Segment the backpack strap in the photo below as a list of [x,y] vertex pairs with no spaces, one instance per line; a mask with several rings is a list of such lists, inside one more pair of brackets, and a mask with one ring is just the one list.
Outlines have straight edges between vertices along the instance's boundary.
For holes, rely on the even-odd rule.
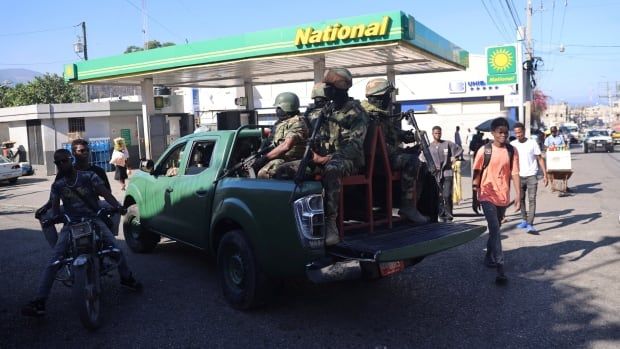
[[[490,162],[491,157],[492,153],[492,143],[487,143],[484,147],[484,159],[482,168],[481,173],[487,168]],[[514,148],[511,144],[507,143],[506,142],[506,147],[509,157],[509,159],[510,169],[512,173],[513,164],[514,152]]]

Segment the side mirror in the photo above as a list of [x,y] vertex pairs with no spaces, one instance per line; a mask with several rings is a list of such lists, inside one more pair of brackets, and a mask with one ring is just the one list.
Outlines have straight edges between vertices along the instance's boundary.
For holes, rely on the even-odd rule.
[[150,174],[153,174],[154,167],[154,163],[152,160],[148,159],[149,160],[143,159],[140,163],[140,170],[141,170]]

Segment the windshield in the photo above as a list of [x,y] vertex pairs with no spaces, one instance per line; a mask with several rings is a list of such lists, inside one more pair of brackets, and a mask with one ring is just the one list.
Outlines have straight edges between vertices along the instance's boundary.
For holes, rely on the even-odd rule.
[[609,135],[607,131],[603,130],[593,130],[588,132],[588,137],[604,136],[608,136]]

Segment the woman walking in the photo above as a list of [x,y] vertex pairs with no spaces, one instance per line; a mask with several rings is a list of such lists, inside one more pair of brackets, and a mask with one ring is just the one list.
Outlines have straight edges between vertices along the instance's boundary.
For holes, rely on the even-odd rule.
[[121,137],[114,139],[114,150],[109,164],[113,164],[115,167],[115,174],[114,179],[119,181],[122,185],[121,190],[125,191],[126,187],[125,181],[128,177],[128,168],[127,161],[129,157],[129,154],[126,147],[124,139]]

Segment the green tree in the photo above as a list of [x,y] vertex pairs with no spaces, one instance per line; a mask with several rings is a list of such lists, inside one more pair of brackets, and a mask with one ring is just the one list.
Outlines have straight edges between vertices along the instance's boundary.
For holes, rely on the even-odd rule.
[[83,95],[77,87],[65,82],[63,78],[56,74],[47,74],[36,78],[27,84],[18,84],[14,87],[6,89],[3,88],[3,92],[0,92],[0,107],[9,107],[36,104],[46,104],[69,103],[83,102],[85,99]]
[[[174,46],[175,44],[176,43],[170,42],[164,42],[162,43],[157,40],[151,40],[146,43],[146,46],[148,50],[163,47]],[[132,46],[127,47],[124,53],[129,53],[141,51],[144,51],[144,47],[140,47],[135,45],[130,45]]]

